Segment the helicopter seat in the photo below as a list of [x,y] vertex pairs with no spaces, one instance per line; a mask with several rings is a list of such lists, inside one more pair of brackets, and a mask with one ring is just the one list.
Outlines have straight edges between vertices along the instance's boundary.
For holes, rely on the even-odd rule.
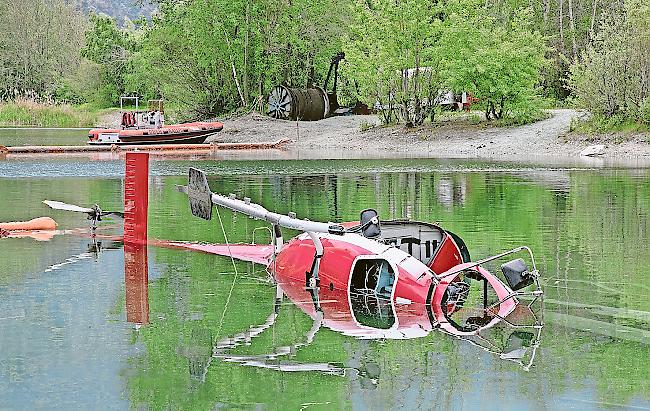
[[376,282],[375,291],[378,295],[387,296],[391,296],[394,282],[394,276],[390,267],[388,263],[384,261],[378,271],[379,272],[378,277]]

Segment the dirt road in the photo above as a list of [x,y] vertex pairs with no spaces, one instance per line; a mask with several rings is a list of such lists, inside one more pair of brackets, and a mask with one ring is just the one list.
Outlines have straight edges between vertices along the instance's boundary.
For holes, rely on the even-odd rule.
[[298,158],[424,157],[506,159],[516,160],[534,157],[539,159],[576,158],[585,147],[594,144],[606,144],[604,158],[633,159],[650,159],[650,146],[647,135],[634,136],[625,142],[614,142],[612,136],[589,137],[573,136],[567,137],[572,119],[584,115],[578,111],[567,109],[550,110],[550,118],[529,125],[513,127],[495,127],[482,125],[471,125],[468,121],[448,120],[414,129],[406,129],[401,125],[386,127],[377,126],[362,130],[379,123],[377,116],[355,116],[333,117],[315,122],[301,122],[277,120],[258,114],[252,114],[224,121],[224,130],[213,139],[222,142],[271,141],[286,138],[291,140],[287,147]]
[[[413,129],[406,129],[403,125],[389,126],[379,126],[379,119],[375,116],[349,116],[333,117],[313,122],[277,120],[255,113],[235,118],[223,120],[224,130],[207,141],[224,142],[255,142],[291,139],[282,158],[404,158],[423,157],[446,158],[478,158],[483,159],[525,161],[534,158],[537,162],[550,164],[568,159],[579,160],[584,163],[621,162],[650,164],[650,134],[624,135],[611,133],[597,136],[580,136],[569,132],[572,119],[582,117],[584,113],[569,109],[549,110],[550,118],[529,125],[510,127],[494,127],[485,123],[471,124],[468,116],[448,116],[432,124]],[[591,158],[580,157],[580,151],[593,144],[604,144],[606,148],[603,157]],[[105,122],[116,120],[107,116]],[[476,112],[477,118],[483,114]]]

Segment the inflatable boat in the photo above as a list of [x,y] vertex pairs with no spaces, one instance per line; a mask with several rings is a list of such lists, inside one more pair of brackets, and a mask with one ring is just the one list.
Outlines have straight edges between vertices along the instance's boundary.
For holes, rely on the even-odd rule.
[[[90,129],[88,144],[95,145],[159,144],[201,144],[210,136],[222,130],[223,124],[219,122],[193,122],[165,126],[164,104],[162,100],[147,100],[147,111],[139,111],[139,97],[124,96],[120,98],[121,122],[118,129]],[[127,105],[134,106],[134,111],[124,110]]]
[[113,129],[96,129],[90,130],[88,144],[95,145],[104,145],[151,144],[198,144],[202,143],[210,136],[222,130],[224,124],[217,122],[193,122],[159,127],[161,128]]

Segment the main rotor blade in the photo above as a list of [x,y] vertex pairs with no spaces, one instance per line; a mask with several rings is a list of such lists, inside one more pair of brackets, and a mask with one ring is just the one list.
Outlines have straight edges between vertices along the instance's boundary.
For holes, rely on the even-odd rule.
[[123,219],[124,219],[124,212],[112,211],[101,212],[101,216],[112,215],[114,215]]
[[44,200],[43,203],[53,209],[69,211],[78,212],[88,213],[92,213],[95,211],[91,208],[87,208],[65,203],[58,201]]
[[188,194],[191,210],[193,215],[207,220],[211,220],[212,204],[224,207],[234,211],[242,213],[256,219],[264,220],[272,224],[288,228],[307,232],[328,233],[341,235],[345,233],[345,228],[339,224],[317,222],[297,219],[294,215],[283,215],[271,212],[260,205],[253,203],[247,198],[240,200],[233,196],[227,197],[214,193],[210,190],[205,173],[201,170],[189,167],[188,186],[175,186],[179,191]]

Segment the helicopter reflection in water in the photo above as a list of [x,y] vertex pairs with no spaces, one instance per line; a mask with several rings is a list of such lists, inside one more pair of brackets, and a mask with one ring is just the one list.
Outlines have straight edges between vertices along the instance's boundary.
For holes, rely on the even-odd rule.
[[[506,318],[498,318],[498,310],[493,307],[497,295],[491,295],[489,288],[481,287],[481,281],[464,278],[470,290],[463,302],[451,300],[455,297],[449,294],[440,310],[447,322],[436,320],[436,309],[425,304],[401,304],[375,292],[354,292],[326,287],[319,289],[310,289],[298,282],[277,283],[274,308],[263,324],[252,326],[243,332],[218,341],[209,349],[211,334],[206,330],[193,332],[189,346],[180,352],[188,359],[191,377],[203,382],[210,363],[214,358],[247,366],[290,372],[303,371],[314,371],[335,375],[344,376],[349,371],[356,374],[364,386],[376,386],[381,370],[377,363],[363,361],[357,366],[326,362],[303,363],[292,360],[298,350],[312,343],[317,332],[324,327],[361,340],[384,339],[410,339],[424,337],[436,329],[470,343],[496,355],[502,359],[512,361],[527,370],[531,367],[539,345],[543,322],[538,316],[542,309],[520,301]],[[231,349],[243,345],[250,345],[254,338],[273,327],[286,297],[313,319],[313,324],[301,340],[290,345],[275,347],[272,352],[260,355],[232,354]],[[486,328],[487,323],[494,324]]]
[[72,256],[60,263],[51,265],[45,272],[57,270],[68,264],[81,260],[93,258],[96,262],[99,254],[107,250],[118,250],[124,247],[124,267],[125,301],[126,316],[127,322],[134,324],[136,328],[149,323],[148,280],[148,260],[146,244],[131,244],[113,240],[111,236],[102,236],[92,235],[86,252]]

